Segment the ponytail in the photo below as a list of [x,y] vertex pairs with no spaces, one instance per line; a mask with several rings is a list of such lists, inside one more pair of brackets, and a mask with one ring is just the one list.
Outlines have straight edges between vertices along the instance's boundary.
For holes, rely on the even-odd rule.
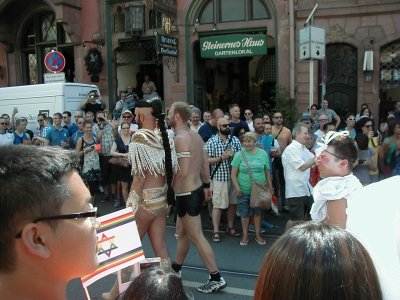
[[165,114],[162,113],[157,116],[158,124],[158,126],[160,130],[162,136],[164,152],[165,152],[165,165],[167,180],[167,187],[168,185],[167,194],[167,201],[169,205],[170,205],[174,204],[175,200],[175,196],[173,188],[172,189],[173,171],[171,154],[171,150],[167,130],[166,132],[165,119]]

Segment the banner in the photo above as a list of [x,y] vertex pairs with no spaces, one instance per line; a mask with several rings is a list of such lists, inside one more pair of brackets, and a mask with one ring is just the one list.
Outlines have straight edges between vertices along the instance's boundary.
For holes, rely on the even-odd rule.
[[200,50],[202,58],[219,58],[242,57],[246,56],[267,55],[267,36],[264,34],[251,35],[241,34],[233,34],[231,35],[216,36],[201,38],[200,41]]
[[99,263],[99,266],[95,272],[81,278],[82,284],[86,288],[94,282],[110,274],[139,262],[145,259],[140,238],[138,233],[135,219],[131,208],[126,208],[116,212],[97,218],[100,223],[100,227],[97,231],[97,255]]

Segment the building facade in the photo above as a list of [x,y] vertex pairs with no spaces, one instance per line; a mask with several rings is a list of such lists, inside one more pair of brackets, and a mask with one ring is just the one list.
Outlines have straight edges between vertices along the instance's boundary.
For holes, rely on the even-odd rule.
[[[273,107],[273,97],[277,87],[283,87],[299,114],[306,112],[311,103],[319,103],[324,96],[328,99],[331,107],[343,116],[348,112],[357,113],[362,103],[367,103],[375,116],[382,116],[392,108],[392,102],[400,98],[400,12],[398,1],[390,0],[381,1],[357,0],[344,1],[320,0],[311,21],[314,25],[325,29],[325,60],[309,61],[300,60],[299,47],[299,30],[303,28],[316,2],[286,0],[154,0],[132,1],[110,0],[102,1],[44,0],[38,1],[0,0],[0,86],[42,83],[45,70],[42,61],[47,51],[54,49],[61,51],[66,58],[67,65],[65,69],[66,79],[72,81],[98,84],[104,98],[111,108],[122,92],[134,90],[141,96],[144,79],[146,75],[155,83],[158,93],[165,101],[167,107],[174,101],[186,101],[204,109],[211,109],[218,106],[226,109],[230,103],[238,103],[244,108],[248,107],[256,109],[262,101]],[[205,44],[214,47],[231,46],[245,39],[265,45],[262,51],[253,53],[244,49],[219,51],[211,55],[207,54]],[[86,59],[91,49],[98,49],[104,63],[100,71],[90,73]]]

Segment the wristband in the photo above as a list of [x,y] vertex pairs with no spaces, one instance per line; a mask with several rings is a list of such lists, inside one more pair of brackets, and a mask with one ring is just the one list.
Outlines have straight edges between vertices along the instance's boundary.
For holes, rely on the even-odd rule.
[[210,182],[206,183],[203,183],[203,188],[205,189],[210,188]]

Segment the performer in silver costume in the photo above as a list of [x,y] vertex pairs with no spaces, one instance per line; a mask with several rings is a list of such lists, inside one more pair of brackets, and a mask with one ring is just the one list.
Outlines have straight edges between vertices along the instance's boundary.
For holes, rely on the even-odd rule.
[[[178,171],[178,163],[174,145],[173,135],[168,133],[165,126],[165,115],[162,110],[161,102],[159,98],[137,101],[135,111],[136,119],[139,129],[133,136],[129,148],[129,159],[132,166],[132,170],[133,180],[130,193],[127,202],[127,207],[132,207],[135,217],[139,233],[141,239],[148,234],[155,256],[160,257],[163,265],[170,265],[170,260],[165,238],[166,230],[166,220],[168,209],[168,205],[175,201],[175,197],[172,187],[173,174]],[[118,294],[118,284],[116,284],[109,293],[103,294],[103,299],[115,299]]]

